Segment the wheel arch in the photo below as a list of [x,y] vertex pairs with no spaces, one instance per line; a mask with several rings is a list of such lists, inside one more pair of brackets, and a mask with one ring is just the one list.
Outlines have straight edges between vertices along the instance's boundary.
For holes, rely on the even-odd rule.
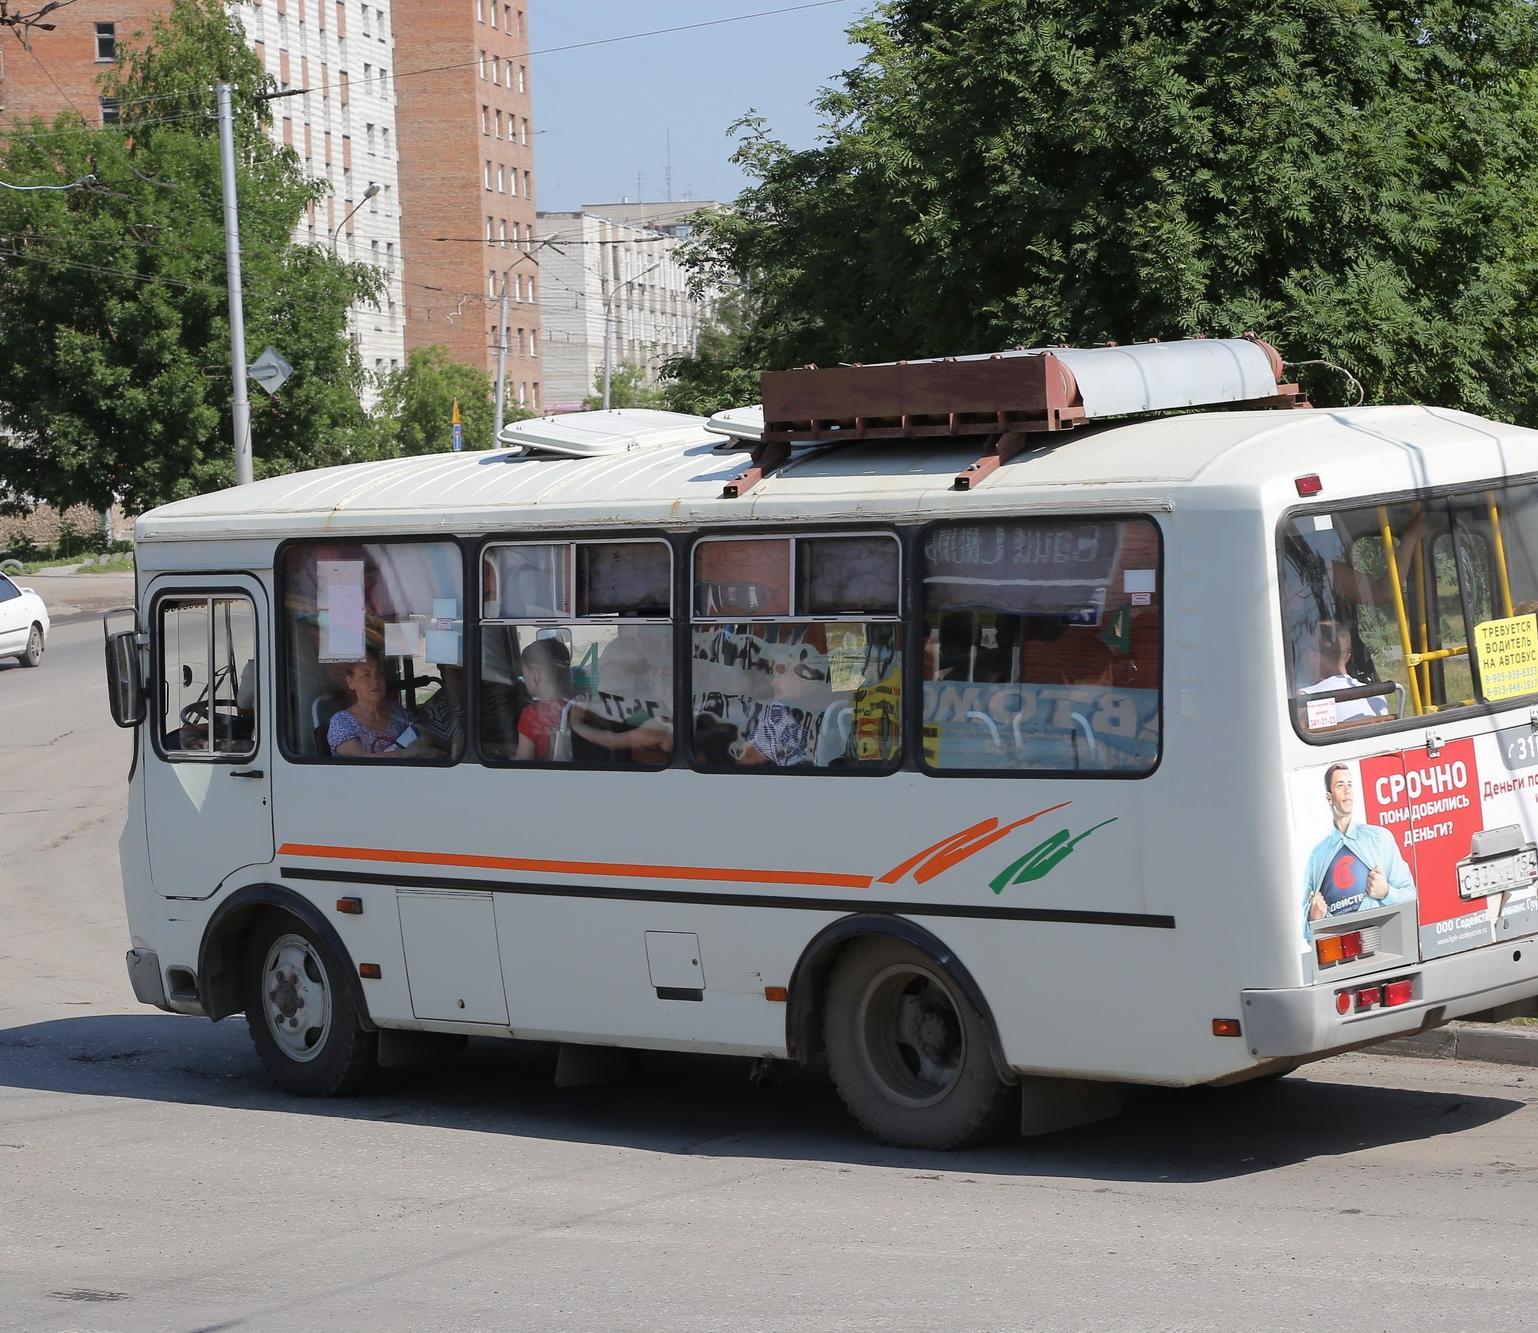
[[832,922],[817,934],[804,948],[788,984],[787,1048],[792,1058],[807,1065],[819,1047],[817,1024],[829,978],[845,947],[863,938],[888,937],[903,941],[927,956],[947,976],[977,1012],[986,1033],[990,1055],[1001,1078],[1014,1083],[1018,1077],[1008,1066],[992,1011],[974,977],[947,944],[929,930],[906,917],[882,913],[855,913]]
[[347,948],[333,925],[315,905],[288,887],[272,884],[258,884],[242,887],[223,901],[209,920],[200,943],[197,975],[199,996],[205,1014],[213,1021],[242,1011],[241,974],[247,937],[256,919],[267,912],[284,912],[318,934],[337,959],[363,1029],[377,1029],[369,1014],[366,996]]

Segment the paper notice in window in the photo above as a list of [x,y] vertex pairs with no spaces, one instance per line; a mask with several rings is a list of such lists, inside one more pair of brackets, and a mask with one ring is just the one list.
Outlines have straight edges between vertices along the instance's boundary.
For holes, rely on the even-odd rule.
[[1156,571],[1152,569],[1126,569],[1124,573],[1124,591],[1128,594],[1138,595],[1147,594],[1151,595],[1156,589]]
[[830,626],[828,634],[829,652],[830,687],[834,692],[847,693],[860,689],[865,683],[865,665],[867,654],[865,625]]
[[1319,700],[1310,700],[1307,705],[1307,727],[1312,730],[1336,727],[1338,720],[1338,712],[1336,702],[1332,697]]
[[421,632],[419,623],[414,621],[386,623],[384,627],[384,652],[387,656],[410,657],[421,657]]
[[320,561],[317,565],[317,578],[321,636],[319,658],[323,662],[355,662],[365,657],[364,620],[364,561]]
[[1481,692],[1485,700],[1494,701],[1538,692],[1538,617],[1530,614],[1482,622],[1474,627]]

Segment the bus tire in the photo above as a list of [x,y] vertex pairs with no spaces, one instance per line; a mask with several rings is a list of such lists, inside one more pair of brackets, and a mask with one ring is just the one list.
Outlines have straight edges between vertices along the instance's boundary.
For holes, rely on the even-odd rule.
[[824,1003],[824,1038],[830,1074],[842,1100],[855,1119],[877,1138],[899,1147],[944,1150],[977,1145],[1003,1132],[1016,1112],[1018,1089],[1002,1080],[991,1055],[983,1019],[939,964],[917,948],[891,936],[857,939],[841,954],[830,980]]
[[345,1096],[364,1090],[377,1070],[378,1032],[365,1030],[344,977],[343,966],[324,940],[303,923],[285,914],[270,913],[259,917],[248,935],[242,978],[247,1025],[256,1050],[272,1079],[285,1090],[301,1096]]

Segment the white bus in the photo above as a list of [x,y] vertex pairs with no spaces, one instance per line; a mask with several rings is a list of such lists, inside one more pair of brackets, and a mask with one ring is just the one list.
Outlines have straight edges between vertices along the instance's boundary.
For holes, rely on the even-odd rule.
[[[1035,1132],[1110,1113],[1126,1085],[1232,1084],[1476,1012],[1514,1012],[1538,993],[1538,433],[1424,406],[1295,411],[1264,346],[1219,342],[1037,356],[1055,382],[1015,403],[985,376],[1020,376],[1031,357],[791,373],[765,428],[644,412],[595,413],[509,428],[506,448],[337,467],[170,504],[138,520],[136,623],[107,638],[113,716],[137,734],[122,859],[136,997],[161,1009],[216,1019],[243,1012],[270,1075],[295,1094],[346,1094],[435,1034],[553,1041],[572,1079],[601,1047],[700,1051],[822,1063],[860,1123],[895,1144],[950,1148],[1014,1123]],[[1089,426],[1089,418],[1205,400],[1268,405]]]

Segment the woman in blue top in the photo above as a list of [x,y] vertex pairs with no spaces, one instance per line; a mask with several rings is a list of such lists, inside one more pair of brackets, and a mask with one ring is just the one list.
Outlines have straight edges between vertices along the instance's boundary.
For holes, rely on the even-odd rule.
[[410,716],[402,706],[387,699],[386,681],[377,658],[371,655],[345,669],[344,683],[355,699],[351,706],[333,715],[327,731],[327,741],[331,753],[338,757],[399,758],[412,753],[421,745],[413,733],[403,745],[400,738],[412,730]]

